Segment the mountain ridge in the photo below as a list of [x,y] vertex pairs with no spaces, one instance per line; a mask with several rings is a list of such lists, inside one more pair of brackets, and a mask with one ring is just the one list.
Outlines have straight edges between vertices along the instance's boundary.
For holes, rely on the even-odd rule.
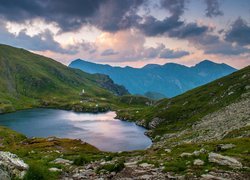
[[167,63],[163,65],[153,64],[148,64],[141,68],[124,67],[105,65],[89,62],[85,60],[78,59],[69,63],[69,67],[79,69],[92,74],[99,73],[109,75],[112,80],[116,83],[124,86],[128,89],[130,93],[135,94],[139,94],[143,95],[146,93],[151,91],[163,94],[167,97],[172,97],[183,93],[189,90],[212,81],[236,71],[237,69],[225,64],[220,64],[207,60],[202,61],[194,66],[189,67],[187,66],[175,63]]

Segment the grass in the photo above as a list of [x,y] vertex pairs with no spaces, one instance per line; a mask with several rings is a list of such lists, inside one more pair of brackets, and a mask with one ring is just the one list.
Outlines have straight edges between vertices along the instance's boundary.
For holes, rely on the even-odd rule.
[[125,108],[117,113],[119,117],[124,117],[124,119],[137,120],[143,120],[146,122],[144,126],[149,127],[148,124],[156,117],[164,120],[153,130],[153,136],[180,131],[192,126],[193,124],[202,119],[205,115],[214,112],[228,105],[241,99],[243,94],[249,97],[250,95],[250,89],[246,87],[250,85],[250,66],[247,67],[232,74],[202,86],[189,91],[183,94],[169,99],[165,99],[155,102],[154,102],[152,106],[137,108],[135,107]]

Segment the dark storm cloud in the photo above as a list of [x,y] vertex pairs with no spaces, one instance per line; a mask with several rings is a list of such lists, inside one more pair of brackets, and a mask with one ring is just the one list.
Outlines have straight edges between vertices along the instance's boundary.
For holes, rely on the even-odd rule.
[[101,56],[109,56],[119,54],[119,52],[115,51],[112,49],[108,49],[104,50],[101,54]]
[[198,36],[208,31],[209,29],[208,27],[203,25],[204,26],[199,26],[195,23],[190,23],[186,24],[177,29],[175,29],[169,32],[169,36],[172,37],[176,37],[182,39],[182,38],[186,38],[194,36]]
[[142,24],[138,24],[138,28],[148,36],[152,36],[161,35],[167,32],[172,29],[176,28],[182,25],[185,22],[179,21],[179,19],[173,16],[165,18],[165,19],[161,21],[152,16],[149,16],[145,18],[143,23]]
[[212,18],[212,17],[221,16],[223,15],[223,13],[220,9],[220,5],[218,1],[219,0],[205,0],[206,5],[207,7],[205,11],[206,11],[206,16]]
[[167,17],[166,16],[163,20],[159,20],[152,16],[148,16],[144,17],[143,22],[141,22],[137,24],[137,28],[144,32],[147,36],[154,36],[161,35],[184,24],[184,22],[180,20],[181,15],[184,13],[185,4],[185,0],[174,0],[176,1],[170,0],[161,0],[160,3],[160,8],[164,9],[171,15]]
[[[166,10],[166,14],[168,14],[162,21],[148,14],[140,15],[137,14],[139,8],[145,8],[145,6],[149,6],[149,0],[73,0],[70,1],[66,0],[21,0],[12,0],[8,1],[4,0],[0,0],[0,16],[6,20],[17,22],[21,22],[32,19],[37,18],[43,19],[47,22],[56,22],[62,31],[76,31],[84,25],[89,24],[94,26],[104,31],[113,32],[130,28],[139,28],[146,36],[153,36],[162,35],[170,31],[171,31],[171,36],[178,36],[179,38],[202,33],[202,31],[206,31],[206,27],[198,27],[195,23],[185,24],[181,17],[184,13],[188,0],[160,0],[159,8]],[[205,1],[208,5],[210,14],[218,11],[212,10],[218,3],[211,1]],[[179,27],[182,27],[180,31]]]
[[[143,0],[96,0],[53,0],[54,1],[46,0],[14,0],[8,1],[4,0],[0,0],[0,16],[10,21],[21,22],[35,18],[41,18],[49,22],[56,22],[63,31],[73,31],[79,29],[82,25],[87,24],[91,24],[96,26],[103,30],[108,31],[116,31],[120,29],[129,27],[134,23],[135,17],[135,12],[140,5],[145,1]],[[133,19],[130,17],[132,15]]]
[[250,45],[250,26],[247,24],[248,23],[241,18],[238,18],[232,25],[230,30],[226,32],[225,36],[225,40],[231,42],[235,42],[240,45]]
[[115,32],[122,29],[126,29],[131,27],[138,23],[141,19],[141,17],[136,14],[136,12],[141,5],[146,1],[144,0],[132,0],[134,1],[128,0],[108,0],[100,6],[99,10],[96,12],[92,18],[90,18],[90,23],[96,26],[100,29],[111,32]]

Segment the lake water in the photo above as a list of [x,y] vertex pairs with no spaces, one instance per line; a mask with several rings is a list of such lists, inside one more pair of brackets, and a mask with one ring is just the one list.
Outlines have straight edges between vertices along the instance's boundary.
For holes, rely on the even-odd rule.
[[135,124],[135,123],[118,120],[113,118],[116,116],[115,112],[110,112],[97,114],[85,113],[78,113],[70,111],[49,109],[30,109],[8,114],[0,115],[0,126],[6,126],[14,130],[22,133],[29,137],[45,137],[54,136],[64,138],[82,139],[82,140],[91,144],[104,151],[126,151],[144,149],[151,145],[151,140],[143,133],[147,130]]

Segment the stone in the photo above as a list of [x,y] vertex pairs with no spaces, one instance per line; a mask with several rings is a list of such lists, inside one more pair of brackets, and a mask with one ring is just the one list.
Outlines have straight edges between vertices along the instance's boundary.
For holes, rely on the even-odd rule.
[[233,168],[242,168],[242,164],[237,160],[234,158],[228,156],[224,156],[216,153],[211,152],[210,154],[209,152],[209,162],[212,162],[220,165],[224,165],[229,166]]
[[145,168],[154,166],[152,164],[144,163],[143,163],[138,166]]
[[209,174],[204,174],[202,175],[201,176],[201,180],[227,180],[227,179],[219,177]]
[[203,161],[199,159],[195,159],[193,164],[199,166],[200,166],[204,165],[204,161]]
[[53,161],[52,162],[56,164],[60,164],[67,165],[73,164],[73,161],[67,160],[62,158],[58,158]]
[[164,151],[168,153],[172,152],[171,151],[171,149],[165,149]]
[[61,172],[63,170],[61,169],[60,169],[53,167],[48,169],[50,170],[48,171],[55,172]]
[[148,180],[152,179],[152,175],[149,175],[145,174],[147,175],[143,175],[139,178],[144,180]]
[[[18,156],[9,152],[0,151],[0,166],[3,172],[1,173],[4,178],[4,176],[8,177],[7,176],[3,174],[8,174],[10,176],[16,177],[22,179],[29,167],[24,161],[19,158],[18,157]],[[7,171],[4,171],[5,170]]]
[[8,172],[1,169],[0,170],[0,179],[3,180],[11,180],[11,178],[8,173]]
[[219,144],[218,146],[217,144],[216,150],[219,151],[223,151],[234,148],[235,147],[237,147],[233,144]]
[[136,161],[132,162],[129,162],[123,164],[127,167],[136,167],[138,162]]
[[194,151],[193,154],[194,156],[198,156],[202,154],[205,154],[207,151],[203,148],[198,151]]
[[184,153],[186,152],[183,153],[179,156],[184,157],[190,157],[194,154],[190,153]]

